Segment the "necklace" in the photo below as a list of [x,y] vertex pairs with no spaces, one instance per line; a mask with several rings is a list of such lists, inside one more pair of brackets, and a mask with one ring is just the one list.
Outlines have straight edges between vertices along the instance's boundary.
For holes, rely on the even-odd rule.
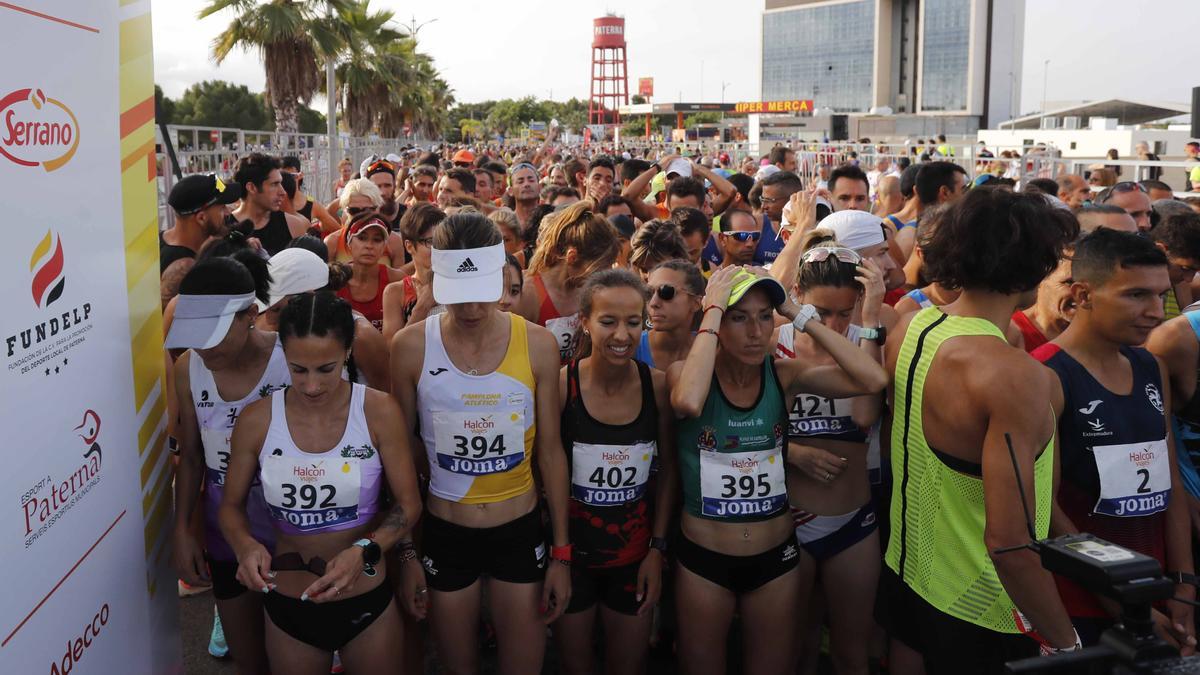
[[478,372],[477,369],[472,368],[467,371],[468,376],[478,376]]

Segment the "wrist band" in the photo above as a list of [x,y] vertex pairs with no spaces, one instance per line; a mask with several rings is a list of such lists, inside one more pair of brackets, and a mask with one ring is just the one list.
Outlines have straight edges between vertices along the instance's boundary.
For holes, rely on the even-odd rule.
[[702,316],[706,315],[708,311],[716,309],[722,312],[722,315],[726,310],[726,308],[715,304],[710,304],[704,308],[702,312]]
[[556,561],[568,564],[571,562],[573,549],[571,544],[561,546],[551,546],[551,558]]
[[717,330],[709,328],[702,328],[697,330],[696,334],[698,336],[702,334],[710,334],[719,339],[719,334]]

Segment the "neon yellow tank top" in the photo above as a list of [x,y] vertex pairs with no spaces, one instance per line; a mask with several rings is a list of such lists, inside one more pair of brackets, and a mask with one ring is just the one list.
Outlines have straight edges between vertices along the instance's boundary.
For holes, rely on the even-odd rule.
[[[922,416],[923,386],[937,351],[946,340],[956,337],[988,335],[1005,340],[996,326],[984,319],[950,316],[935,308],[920,309],[908,328],[895,368],[894,417],[892,427],[892,467],[894,476],[890,514],[891,534],[884,560],[916,594],[942,612],[986,629],[1004,633],[1019,633],[1014,617],[1015,607],[999,580],[984,543],[985,513],[983,483],[979,467],[937,453],[925,439]],[[1051,511],[1054,446],[1052,437],[1034,464],[1035,489],[1030,507],[1035,512],[1035,530],[1039,539],[1047,536]],[[961,463],[957,470],[946,463]]]
[[1182,314],[1174,288],[1170,288],[1165,296],[1164,305],[1164,321],[1178,317]]

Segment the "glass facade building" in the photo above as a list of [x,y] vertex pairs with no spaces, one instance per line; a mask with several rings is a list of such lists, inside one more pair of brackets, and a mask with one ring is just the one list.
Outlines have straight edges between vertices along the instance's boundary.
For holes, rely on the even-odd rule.
[[838,112],[866,112],[872,105],[876,0],[858,0],[850,2],[765,12],[762,21],[762,100],[771,101],[802,99],[813,99],[815,108],[828,107]]
[[924,29],[921,59],[921,111],[965,111],[967,107],[968,88],[971,6],[970,0],[925,0],[923,8],[924,16]]

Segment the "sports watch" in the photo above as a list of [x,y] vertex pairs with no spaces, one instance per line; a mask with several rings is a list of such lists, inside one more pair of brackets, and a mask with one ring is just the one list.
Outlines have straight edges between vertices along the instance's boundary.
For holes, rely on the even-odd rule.
[[815,319],[818,314],[816,307],[811,304],[805,304],[800,306],[795,318],[792,323],[795,329],[803,333],[805,332],[805,325],[811,320]]
[[660,537],[651,537],[648,548],[660,551],[662,553],[666,553],[668,549],[668,544],[667,539]]
[[886,343],[887,330],[886,326],[880,325],[873,328],[864,327],[859,330],[859,340],[863,339],[875,342],[881,346]]
[[378,543],[368,538],[364,538],[356,541],[351,545],[362,548],[364,572],[367,576],[375,576],[375,567],[380,561],[382,557],[382,550]]

